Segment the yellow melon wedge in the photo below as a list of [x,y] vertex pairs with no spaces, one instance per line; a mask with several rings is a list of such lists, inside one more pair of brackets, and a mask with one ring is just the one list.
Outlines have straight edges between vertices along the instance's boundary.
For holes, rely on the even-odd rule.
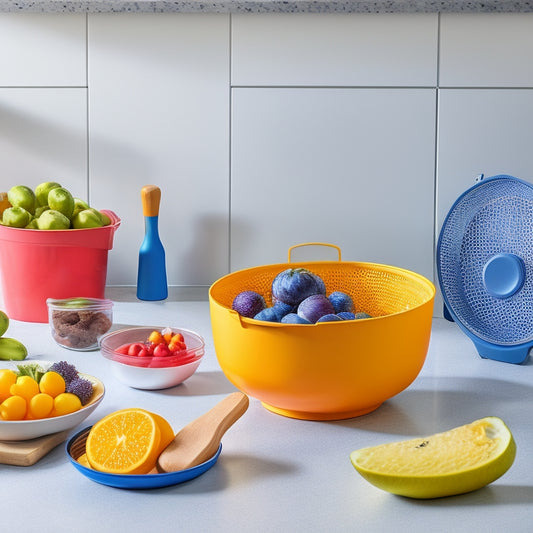
[[368,482],[385,491],[406,497],[422,499],[436,498],[466,493],[483,487],[501,477],[513,464],[516,453],[516,445],[511,432],[502,420],[496,417],[487,417],[456,428],[424,438],[420,438],[384,444],[353,451],[350,455],[351,464]]

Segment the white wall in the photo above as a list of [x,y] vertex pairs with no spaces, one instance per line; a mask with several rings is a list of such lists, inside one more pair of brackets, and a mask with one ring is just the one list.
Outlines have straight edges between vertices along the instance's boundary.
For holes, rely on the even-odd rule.
[[[114,210],[123,220],[109,258],[108,285],[135,285],[138,253],[144,230],[139,189],[152,182],[163,190],[159,229],[166,249],[169,284],[179,287],[206,287],[230,270],[286,261],[289,246],[302,242],[317,241],[339,244],[347,261],[372,261],[402,266],[434,279],[434,245],[442,220],[456,197],[474,183],[475,175],[507,173],[533,182],[533,155],[530,145],[533,104],[533,14],[354,14],[350,15],[108,14],[0,14],[0,191],[21,183],[31,186],[54,178],[96,207]],[[330,258],[328,250],[312,249],[307,256]]]

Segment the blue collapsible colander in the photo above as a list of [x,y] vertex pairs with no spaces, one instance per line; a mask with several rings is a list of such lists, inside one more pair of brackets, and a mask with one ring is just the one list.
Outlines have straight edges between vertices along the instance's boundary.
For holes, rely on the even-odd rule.
[[439,285],[444,299],[445,310],[472,341],[481,357],[511,363],[525,362],[533,343],[533,184],[505,174],[481,179],[457,199],[444,221],[437,244],[437,269]]

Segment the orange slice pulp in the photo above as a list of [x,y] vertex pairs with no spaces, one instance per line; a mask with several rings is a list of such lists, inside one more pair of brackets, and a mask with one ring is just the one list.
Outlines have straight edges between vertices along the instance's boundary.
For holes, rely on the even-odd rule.
[[172,429],[166,420],[160,416],[139,408],[129,408],[113,412],[100,420],[90,430],[86,443],[86,454],[88,463],[93,469],[104,472],[119,474],[146,474],[154,468],[159,455],[175,436]]

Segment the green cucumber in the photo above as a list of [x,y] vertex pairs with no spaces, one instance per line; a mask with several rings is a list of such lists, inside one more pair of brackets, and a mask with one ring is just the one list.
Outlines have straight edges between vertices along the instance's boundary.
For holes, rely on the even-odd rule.
[[0,360],[16,360],[20,361],[25,359],[27,355],[27,350],[25,346],[19,341],[15,339],[3,337],[0,337]]
[[0,338],[6,332],[9,326],[9,318],[4,312],[0,310]]

